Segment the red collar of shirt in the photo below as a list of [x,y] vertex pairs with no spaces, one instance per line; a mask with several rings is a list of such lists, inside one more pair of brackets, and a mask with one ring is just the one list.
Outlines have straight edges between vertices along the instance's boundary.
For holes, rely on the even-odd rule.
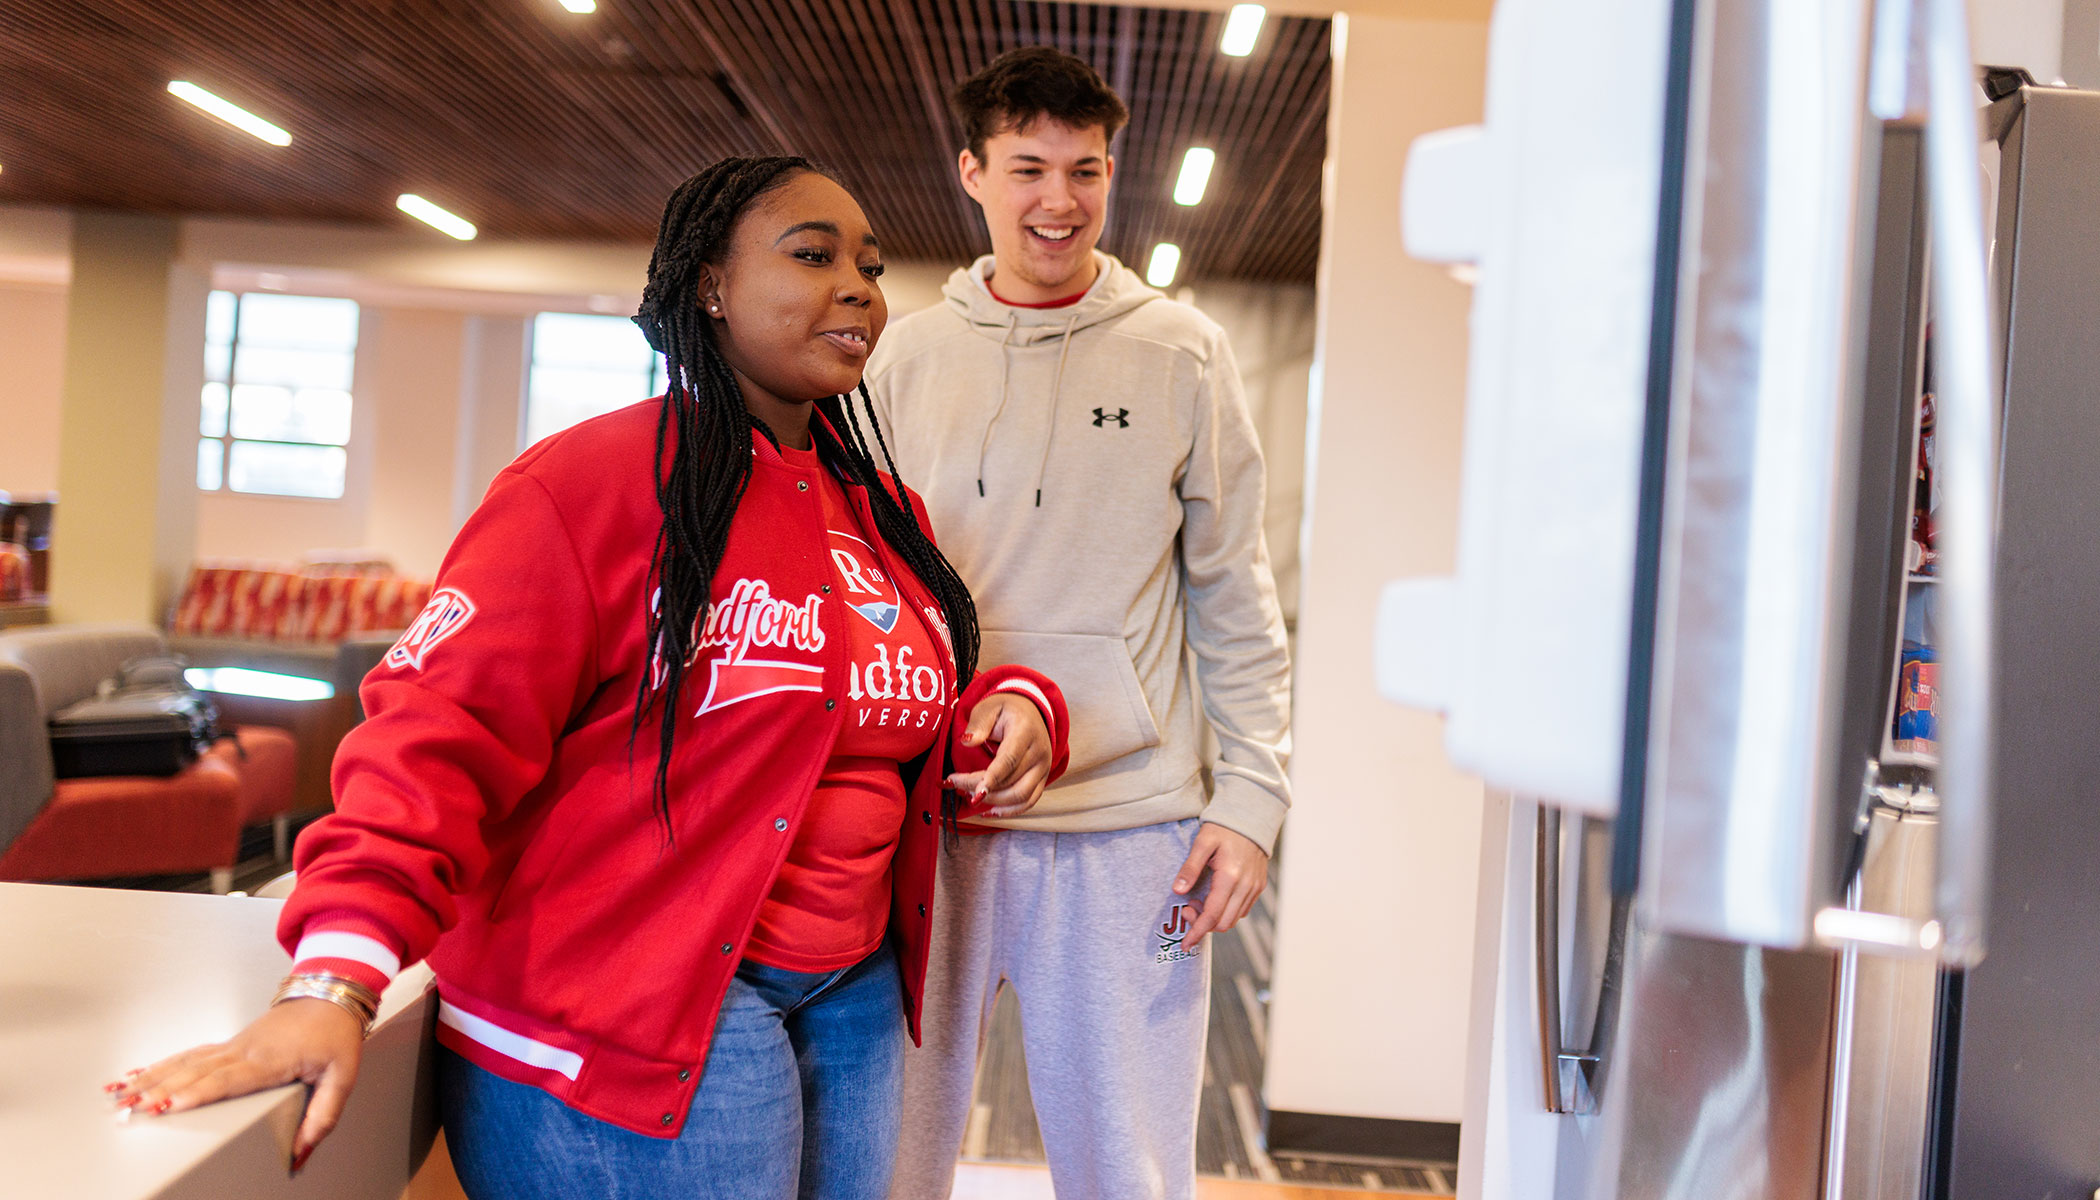
[[1085,291],[1063,298],[1047,302],[1033,303],[1025,303],[1008,300],[1000,296],[987,285],[987,291],[1000,303],[1011,307],[1029,309],[1051,309],[1071,306],[1085,297]]

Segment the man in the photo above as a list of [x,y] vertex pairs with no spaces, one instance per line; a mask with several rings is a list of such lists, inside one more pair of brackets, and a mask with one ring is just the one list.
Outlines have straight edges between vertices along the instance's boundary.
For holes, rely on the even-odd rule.
[[[904,1135],[893,1200],[947,1200],[986,1026],[1001,984],[1017,991],[1033,1100],[1060,1197],[1190,1197],[1210,979],[1202,938],[1243,918],[1265,886],[1269,855],[1287,808],[1289,658],[1262,531],[1263,462],[1229,348],[1216,323],[1150,289],[1116,259],[1097,251],[1114,170],[1108,143],[1128,118],[1124,105],[1085,62],[1046,47],[1008,52],[955,91],[968,145],[957,158],[962,186],[983,210],[995,252],[949,278],[944,305],[892,322],[867,377],[902,476],[923,494],[943,550],[974,593],[986,663],[1025,662],[1056,679],[1071,706],[1069,773],[1030,810],[1002,792],[969,800],[963,837],[940,865],[923,1048],[907,1056]],[[1218,748],[1206,760],[1205,720]]]

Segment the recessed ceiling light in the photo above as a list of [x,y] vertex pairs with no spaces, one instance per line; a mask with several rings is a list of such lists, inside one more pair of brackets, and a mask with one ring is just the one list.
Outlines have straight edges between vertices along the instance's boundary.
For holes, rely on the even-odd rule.
[[569,12],[575,14],[589,14],[596,10],[595,0],[560,0],[561,6]]
[[1173,194],[1175,202],[1184,206],[1194,206],[1202,201],[1215,161],[1215,153],[1208,148],[1192,147],[1186,153]]
[[1261,4],[1243,3],[1234,5],[1230,12],[1220,46],[1221,52],[1229,56],[1244,57],[1252,55],[1267,12]]
[[422,221],[459,240],[470,240],[476,237],[477,229],[473,224],[415,194],[401,194],[397,200],[397,207],[402,211]]
[[1161,242],[1155,246],[1148,263],[1146,275],[1147,283],[1156,288],[1164,288],[1172,283],[1179,266],[1181,251],[1177,244],[1169,242]]
[[291,142],[291,135],[283,129],[191,83],[179,80],[168,83],[168,91],[211,114],[273,145],[286,146]]

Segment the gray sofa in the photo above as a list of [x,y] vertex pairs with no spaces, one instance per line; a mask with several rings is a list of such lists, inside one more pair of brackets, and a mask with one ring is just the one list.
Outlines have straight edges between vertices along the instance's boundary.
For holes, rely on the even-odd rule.
[[0,634],[0,851],[11,845],[51,799],[55,783],[46,722],[54,711],[93,695],[99,683],[132,658],[165,651],[161,635],[141,625],[35,626]]

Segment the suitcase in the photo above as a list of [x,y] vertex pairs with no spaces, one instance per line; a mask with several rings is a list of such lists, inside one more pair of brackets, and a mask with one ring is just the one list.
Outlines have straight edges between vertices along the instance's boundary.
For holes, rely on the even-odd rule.
[[169,688],[121,692],[82,701],[52,715],[49,726],[54,773],[58,778],[122,775],[170,776],[181,771],[214,739],[217,714],[210,701],[198,692]]

